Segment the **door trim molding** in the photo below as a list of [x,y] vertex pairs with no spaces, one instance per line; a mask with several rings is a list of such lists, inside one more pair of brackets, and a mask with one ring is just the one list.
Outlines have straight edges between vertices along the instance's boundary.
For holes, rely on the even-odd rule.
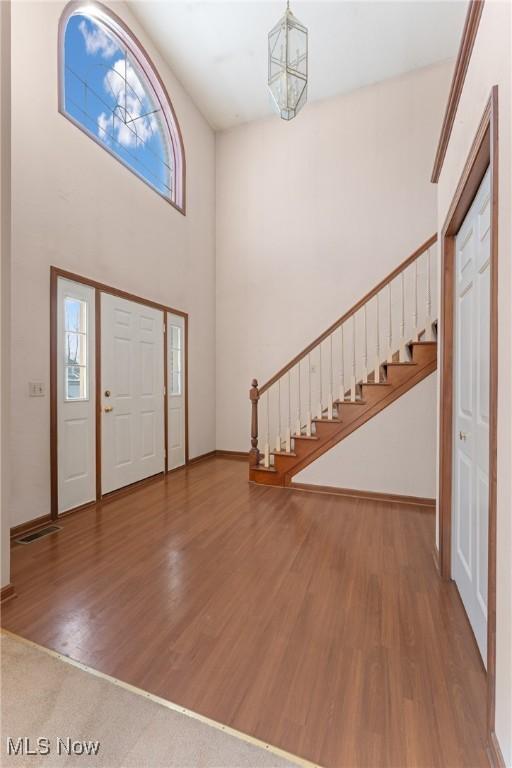
[[450,139],[457,111],[479,26],[485,0],[470,0],[468,7],[454,71],[440,135],[431,177],[431,183],[437,183],[441,173],[447,149]]
[[[99,289],[95,287],[95,406],[95,447],[96,469],[96,502],[102,499],[102,470],[101,461],[102,431],[101,408],[101,376],[102,372],[101,367],[101,293]],[[55,329],[56,334],[58,329]]]
[[441,312],[440,335],[441,341],[440,376],[439,526],[439,551],[441,577],[446,580],[451,580],[451,563],[453,411],[453,392],[454,380],[453,361],[454,339],[454,272],[455,236],[470,207],[484,175],[489,165],[491,170],[490,319],[490,396],[489,453],[489,512],[488,579],[487,656],[487,751],[492,754],[495,737],[496,613],[496,515],[498,340],[498,86],[494,86],[492,90],[450,206],[442,232],[441,243]]
[[168,312],[166,309],[163,314],[164,330],[164,352],[163,367],[164,371],[163,375],[164,379],[164,444],[165,448],[164,465],[164,473],[168,473],[168,462],[169,458],[168,453],[168,407],[169,403],[168,384]]
[[[50,266],[50,456],[51,520],[58,519],[58,454],[57,448],[58,430],[57,369],[57,286],[59,278],[86,285],[95,289],[95,391],[96,395],[95,428],[96,462],[95,470],[96,480],[96,499],[86,505],[96,503],[102,499],[101,480],[101,308],[100,294],[105,293],[161,311],[163,315],[163,321],[166,325],[167,312],[184,317],[185,339],[185,461],[188,464],[188,400],[189,396],[188,377],[188,313],[153,301],[55,266]],[[168,443],[168,431],[165,423],[168,401],[168,383],[166,378],[167,364],[167,329],[164,331],[164,384],[165,388],[164,405],[165,471],[167,471]]]

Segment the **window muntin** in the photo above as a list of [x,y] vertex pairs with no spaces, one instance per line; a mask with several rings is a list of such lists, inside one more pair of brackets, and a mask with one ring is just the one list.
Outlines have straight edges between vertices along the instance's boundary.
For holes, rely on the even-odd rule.
[[145,52],[138,44],[118,17],[98,3],[66,8],[61,21],[62,37],[60,50],[62,84],[60,95],[61,111],[106,149],[184,213],[184,153],[178,124],[164,87]]
[[182,393],[182,329],[178,326],[171,325],[170,328],[170,393],[171,396],[180,396]]
[[88,400],[88,391],[89,387],[88,376],[88,356],[87,352],[88,340],[88,331],[87,302],[67,295],[64,300],[64,397],[66,401],[81,401]]

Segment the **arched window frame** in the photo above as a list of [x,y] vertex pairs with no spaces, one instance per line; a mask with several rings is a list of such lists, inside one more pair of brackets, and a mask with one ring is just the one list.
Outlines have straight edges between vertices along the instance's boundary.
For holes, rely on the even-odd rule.
[[[58,48],[59,104],[59,112],[85,133],[118,161],[185,216],[186,210],[186,199],[185,194],[186,180],[185,153],[181,130],[172,104],[165,86],[156,68],[148,54],[138,39],[123,21],[112,11],[99,2],[84,0],[74,0],[66,5],[59,21]],[[145,75],[162,110],[163,120],[169,144],[169,150],[173,157],[174,180],[172,197],[164,195],[140,174],[128,165],[90,130],[66,111],[65,104],[65,35],[68,22],[73,15],[82,15],[100,23],[127,49]]]

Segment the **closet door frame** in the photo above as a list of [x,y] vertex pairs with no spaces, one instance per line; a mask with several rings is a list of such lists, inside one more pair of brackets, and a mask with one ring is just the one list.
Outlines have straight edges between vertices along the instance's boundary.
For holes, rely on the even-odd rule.
[[497,533],[496,520],[498,385],[498,131],[498,86],[494,86],[492,90],[453,198],[440,238],[441,250],[440,394],[439,472],[439,544],[438,561],[441,577],[451,581],[452,495],[453,463],[454,342],[455,237],[471,206],[486,171],[490,166],[491,180],[490,308],[489,471],[488,585],[487,652],[487,747],[497,766],[499,748],[495,733],[496,641],[496,567]]

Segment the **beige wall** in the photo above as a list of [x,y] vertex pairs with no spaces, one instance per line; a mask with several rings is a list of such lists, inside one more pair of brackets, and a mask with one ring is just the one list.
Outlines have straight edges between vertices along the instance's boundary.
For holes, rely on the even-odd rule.
[[437,374],[432,374],[357,430],[294,477],[294,481],[312,484],[403,495],[408,495],[436,499],[436,430]]
[[[254,375],[262,383],[354,303],[436,230],[436,188],[428,181],[454,63],[442,63],[326,101],[309,104],[297,119],[288,123],[275,118],[259,121],[217,134],[217,448],[247,450],[249,441],[249,414],[248,389]],[[415,474],[421,483],[422,466],[418,466]],[[369,488],[375,480],[368,475]]]
[[[140,37],[168,86],[183,132],[187,156],[188,214],[183,217],[57,112],[57,23],[64,3],[13,3],[13,126],[12,419],[15,426],[10,443],[12,489],[10,526],[49,512],[49,398],[28,398],[28,380],[49,381],[49,267],[52,263],[190,312],[190,456],[215,448],[247,450],[249,417],[247,390],[254,374],[264,381],[436,229],[440,230],[492,85],[500,84],[500,334],[499,351],[497,690],[496,730],[507,765],[512,765],[511,653],[512,589],[511,467],[512,384],[510,182],[510,57],[511,5],[487,1],[438,190],[428,182],[452,67],[447,62],[331,100],[308,105],[299,119],[287,124],[273,117],[218,134],[217,139],[122,2],[114,8]],[[5,331],[5,295],[10,278],[4,262],[8,247],[8,145],[6,141],[6,3],[0,3],[2,54],[1,111],[2,127],[2,337]],[[2,546],[2,585],[8,581],[8,552]],[[2,406],[2,481],[5,469],[5,410]],[[1,372],[2,404],[6,398],[4,346]],[[428,496],[417,482],[407,492]],[[396,444],[396,455],[407,450],[407,442]],[[5,500],[2,494],[2,533],[5,529]],[[217,381],[216,409],[210,397]],[[313,470],[308,482],[321,482]]]
[[1,587],[10,583],[10,541],[9,534],[10,522],[8,484],[9,432],[9,366],[10,350],[9,337],[11,230],[11,203],[10,145],[11,139],[10,120],[10,2],[0,2],[0,190],[0,249],[1,253],[0,276],[0,333],[1,345],[0,368],[0,510],[1,532]]
[[471,145],[493,85],[498,84],[499,91],[499,334],[498,438],[497,523],[498,548],[497,557],[497,663],[496,686],[496,732],[507,766],[512,765],[512,530],[511,522],[512,466],[511,436],[512,422],[512,325],[511,321],[512,281],[511,261],[512,249],[510,223],[511,201],[511,7],[509,3],[491,1],[485,4],[452,134],[438,186],[438,231],[442,229]]
[[28,381],[33,380],[49,383],[49,266],[56,265],[189,312],[190,316],[189,372],[190,376],[190,457],[215,449],[215,420],[212,399],[215,377],[215,180],[215,136],[123,3],[115,2],[115,12],[127,22],[151,55],[171,96],[183,132],[187,166],[187,217],[181,215],[57,111],[57,28],[64,2],[15,2],[12,7],[13,143],[13,281],[12,416],[15,426],[12,437],[12,525],[48,513],[50,504],[49,435],[49,398],[28,398]]

